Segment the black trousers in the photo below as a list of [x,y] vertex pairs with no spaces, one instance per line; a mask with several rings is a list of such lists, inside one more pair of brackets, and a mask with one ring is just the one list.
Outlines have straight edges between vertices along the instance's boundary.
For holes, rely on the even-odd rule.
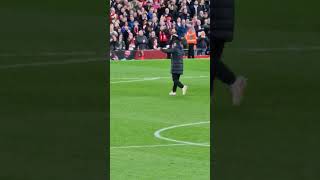
[[188,53],[188,58],[194,58],[195,54],[194,56],[195,53],[194,52],[194,44],[189,44]]
[[212,45],[212,51],[210,68],[211,70],[211,79],[210,88],[212,93],[213,83],[213,82],[215,78],[217,78],[227,85],[230,85],[234,83],[236,78],[234,73],[222,62],[222,56],[225,43],[225,41],[221,40],[213,40]]
[[178,74],[172,73],[172,79],[174,84],[173,85],[172,91],[175,92],[176,92],[177,88],[177,87],[182,88],[185,86],[180,82],[179,78],[180,80],[180,75],[182,74]]

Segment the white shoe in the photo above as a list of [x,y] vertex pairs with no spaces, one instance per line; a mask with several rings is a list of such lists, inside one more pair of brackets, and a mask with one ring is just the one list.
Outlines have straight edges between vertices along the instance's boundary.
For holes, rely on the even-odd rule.
[[189,86],[184,85],[184,87],[182,89],[182,94],[185,95],[187,91],[188,87]]
[[240,105],[242,99],[243,97],[245,87],[246,89],[247,83],[247,79],[241,76],[237,77],[235,82],[230,86],[230,90],[232,95],[232,99],[233,105]]
[[176,92],[171,91],[169,94],[171,96],[176,96]]

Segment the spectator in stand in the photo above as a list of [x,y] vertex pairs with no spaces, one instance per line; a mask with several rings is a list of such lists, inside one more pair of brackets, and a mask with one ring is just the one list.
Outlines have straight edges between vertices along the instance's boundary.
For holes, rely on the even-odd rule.
[[112,35],[112,37],[110,39],[110,47],[111,51],[115,51],[119,49],[119,42],[118,44],[117,36],[116,35]]
[[204,31],[203,30],[200,34],[199,38],[198,36],[197,49],[198,47],[197,55],[203,55],[207,54],[206,52],[209,46],[208,47],[209,43],[209,40]]
[[150,36],[149,43],[149,49],[157,49],[158,47],[158,39],[156,35],[155,31],[152,31]]
[[126,45],[124,39],[123,41],[123,36],[122,33],[119,37],[118,42],[118,49],[121,50],[125,50],[126,49]]
[[182,18],[181,23],[177,23],[177,33],[180,38],[184,37],[187,32],[186,20],[184,18],[183,20]]
[[209,19],[205,19],[203,26],[203,28],[205,32],[208,36],[209,38],[210,24],[210,20]]
[[209,1],[204,0],[200,0],[199,7],[200,7],[202,11],[207,12],[209,12],[210,8],[210,6]]
[[186,7],[182,9],[179,16],[183,19],[186,20],[186,19],[190,19],[191,16],[190,15],[188,11],[188,7],[187,9]]
[[203,9],[198,5],[198,1],[196,0],[193,2],[193,6],[192,4],[190,10],[190,15],[191,17],[198,16],[199,12]]
[[146,36],[145,36],[143,31],[141,30],[140,29],[139,34],[136,39],[136,45],[139,50],[144,50],[148,48],[148,40]]
[[189,25],[190,27],[186,35],[185,34],[186,41],[187,39],[188,49],[188,58],[194,58],[194,54],[195,54],[194,52],[195,46],[197,43],[197,38],[196,33],[194,27],[193,27],[190,25]]
[[130,32],[128,38],[128,50],[135,50],[136,46],[136,41],[133,35],[134,34]]
[[204,22],[206,18],[204,17],[205,15],[204,11],[201,10],[199,13],[198,18],[201,22],[201,24],[204,24]]
[[132,32],[134,36],[137,36],[140,28],[139,27],[139,23],[140,22],[136,21],[134,23],[133,31]]
[[170,9],[170,14],[172,15],[173,19],[177,19],[179,15],[178,7],[177,4],[176,0],[171,0],[168,5],[169,11]]
[[163,25],[160,27],[159,38],[160,47],[166,47],[168,43],[169,39],[168,37],[168,33],[166,29],[165,25]]
[[[136,40],[141,38],[138,32],[142,30],[145,37],[148,42],[146,48],[147,49],[158,49],[154,44],[158,44],[158,46],[165,47],[171,44],[170,40],[172,36],[171,32],[174,32],[181,40],[185,44],[187,44],[187,40],[185,37],[189,28],[195,29],[196,33],[196,36],[200,36],[199,32],[205,31],[206,36],[210,36],[210,25],[209,12],[210,8],[209,4],[209,0],[110,0],[110,37],[117,38],[118,42],[121,38],[124,41],[126,50],[137,50],[139,46]],[[186,26],[191,23],[190,27]],[[122,44],[119,41],[118,44]]]
[[201,22],[202,21],[198,20],[196,21],[196,25],[194,26],[196,33],[197,36],[200,36],[200,34],[203,30],[204,32],[204,29],[201,24]]
[[131,14],[129,18],[128,25],[130,28],[131,30],[134,26],[134,22],[135,20],[133,14]]

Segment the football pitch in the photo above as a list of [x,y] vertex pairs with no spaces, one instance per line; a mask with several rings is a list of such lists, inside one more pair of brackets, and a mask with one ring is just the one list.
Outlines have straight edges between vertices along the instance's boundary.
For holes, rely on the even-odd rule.
[[209,60],[187,60],[184,62],[185,68],[184,74],[180,80],[189,87],[187,95],[183,96],[179,88],[177,92],[177,96],[168,96],[172,86],[169,60],[163,60],[159,61],[139,61],[111,62],[110,66],[111,76],[110,96],[111,142],[111,151],[110,155],[111,165],[111,180],[121,180],[125,179],[136,180],[162,179],[205,180],[209,179],[210,173],[210,165],[209,161],[210,155],[210,130],[209,125],[210,117],[209,106],[210,108],[209,79]]

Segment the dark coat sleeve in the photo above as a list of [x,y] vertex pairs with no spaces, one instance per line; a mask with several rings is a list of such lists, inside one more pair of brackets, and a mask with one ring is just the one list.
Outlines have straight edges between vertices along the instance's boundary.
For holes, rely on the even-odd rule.
[[234,25],[234,12],[235,7],[234,0],[214,0],[212,5],[211,12],[211,19],[213,19],[213,23],[211,23],[212,34],[212,38],[214,39],[218,39],[226,41],[232,41],[233,39]]

